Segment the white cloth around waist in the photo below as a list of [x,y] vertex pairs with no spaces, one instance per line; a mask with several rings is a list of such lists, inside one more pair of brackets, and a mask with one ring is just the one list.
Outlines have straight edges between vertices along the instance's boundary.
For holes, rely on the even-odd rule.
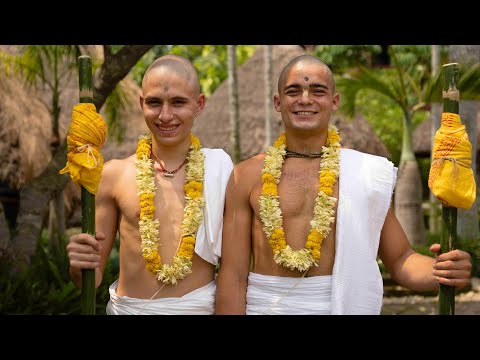
[[189,293],[181,297],[173,297],[154,299],[143,299],[133,298],[126,296],[119,296],[116,292],[118,282],[118,278],[109,288],[110,298],[106,308],[107,315],[213,315],[215,304],[216,283],[214,280],[208,284]]
[[285,277],[264,275],[256,273],[250,272],[248,279],[246,315],[329,315],[331,312],[331,294],[332,276],[330,275],[297,278],[293,277]]

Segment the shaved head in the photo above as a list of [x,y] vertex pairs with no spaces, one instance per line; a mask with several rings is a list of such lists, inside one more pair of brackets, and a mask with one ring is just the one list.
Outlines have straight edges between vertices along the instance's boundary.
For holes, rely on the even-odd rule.
[[292,68],[296,65],[302,63],[312,64],[316,64],[320,65],[326,69],[329,76],[332,88],[332,93],[335,93],[335,86],[333,74],[330,68],[323,62],[318,58],[311,55],[305,54],[297,57],[290,61],[284,68],[281,73],[279,77],[278,86],[278,91],[279,95],[281,95],[285,86],[286,79]]
[[194,87],[196,92],[200,93],[201,91],[197,71],[191,62],[184,58],[180,56],[169,54],[156,59],[148,68],[144,75],[142,82],[142,87],[143,87],[150,71],[155,68],[164,67],[171,71],[175,73],[179,76],[183,78]]

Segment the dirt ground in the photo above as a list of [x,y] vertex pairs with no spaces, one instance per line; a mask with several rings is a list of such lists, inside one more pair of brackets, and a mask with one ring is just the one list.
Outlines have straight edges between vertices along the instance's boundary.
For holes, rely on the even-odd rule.
[[[438,314],[438,296],[423,296],[419,295],[397,296],[388,296],[388,291],[384,297],[381,315],[434,315]],[[480,279],[473,277],[471,289],[468,291],[457,294],[455,302],[455,315],[480,315]]]

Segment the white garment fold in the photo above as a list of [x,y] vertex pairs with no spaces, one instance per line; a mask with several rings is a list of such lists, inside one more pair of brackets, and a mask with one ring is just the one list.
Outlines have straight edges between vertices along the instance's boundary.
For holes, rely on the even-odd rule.
[[107,305],[106,311],[107,315],[212,315],[214,311],[216,287],[216,282],[214,281],[181,297],[173,297],[154,299],[140,299],[117,295],[116,291],[118,283],[118,279],[109,287],[110,299]]
[[[203,210],[204,218],[198,229],[196,237],[195,252],[204,260],[214,265],[218,265],[218,260],[221,255],[221,247],[226,186],[233,167],[233,162],[227,153],[221,149],[202,148],[205,158],[205,170],[203,195],[205,199],[205,206]],[[120,297],[116,293],[118,279],[109,287],[110,299],[107,305],[107,314],[150,314],[154,315],[183,314],[213,314],[214,310],[216,286],[214,282],[193,291],[180,298],[164,298],[151,300],[145,299],[138,299],[125,296]]]
[[332,275],[303,278],[272,276],[250,272],[248,278],[246,315],[328,315],[331,311],[330,306]]
[[381,232],[390,205],[398,171],[388,159],[348,149],[341,149],[339,187],[339,201],[337,209],[336,232],[336,252],[332,276],[317,276],[306,278],[294,278],[269,276],[249,273],[247,292],[247,314],[357,314],[380,314],[383,295],[383,284],[377,261],[376,262]]
[[214,265],[218,265],[218,260],[221,255],[223,220],[226,187],[233,167],[233,163],[229,155],[223,149],[215,149],[203,148],[202,150],[205,155],[205,174],[203,195],[206,203],[203,211],[204,219],[197,232],[195,248],[195,252],[204,260]]
[[339,188],[339,201],[337,209],[336,236],[336,248],[335,261],[332,274],[332,314],[380,314],[383,295],[383,283],[377,261],[377,257],[381,231],[390,205],[396,180],[397,171],[392,162],[385,158],[348,149],[341,149]]

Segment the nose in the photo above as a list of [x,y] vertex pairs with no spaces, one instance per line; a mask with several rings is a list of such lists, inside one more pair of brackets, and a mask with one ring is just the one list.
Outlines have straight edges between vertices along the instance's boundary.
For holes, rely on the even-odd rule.
[[164,123],[166,123],[170,122],[173,118],[174,112],[172,107],[167,104],[163,104],[162,108],[159,115],[159,120]]
[[303,91],[298,101],[299,103],[304,104],[308,104],[312,102],[310,98],[309,93],[306,89],[305,91]]

